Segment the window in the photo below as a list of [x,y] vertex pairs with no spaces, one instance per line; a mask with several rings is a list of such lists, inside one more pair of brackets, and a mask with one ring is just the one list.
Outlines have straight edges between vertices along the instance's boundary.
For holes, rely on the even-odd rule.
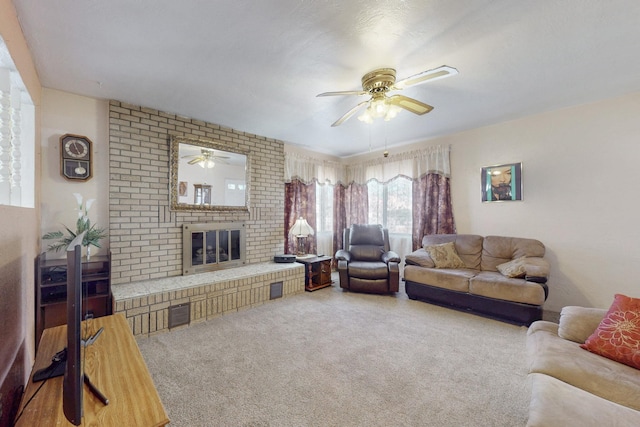
[[390,233],[403,234],[411,234],[412,224],[412,181],[405,177],[398,177],[385,184],[372,180],[367,183],[369,203],[369,215],[368,220],[370,224],[382,224],[384,228],[388,228]]
[[334,186],[330,184],[322,184],[316,183],[316,230],[317,254],[334,254],[333,243],[333,208]]
[[316,232],[320,233],[323,232],[333,233],[333,200],[334,186],[329,184],[318,184],[316,186]]
[[35,173],[34,169],[35,145],[35,109],[32,101],[13,62],[3,39],[0,36],[0,204],[25,207],[34,207],[35,193]]

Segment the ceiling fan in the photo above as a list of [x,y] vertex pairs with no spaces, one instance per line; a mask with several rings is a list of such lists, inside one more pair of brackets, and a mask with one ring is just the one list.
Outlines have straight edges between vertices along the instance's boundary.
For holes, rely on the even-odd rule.
[[226,156],[221,156],[215,155],[214,150],[205,148],[201,148],[201,154],[183,156],[182,158],[193,158],[187,164],[192,165],[198,164],[204,168],[213,168],[215,165],[214,159],[230,159]]
[[404,109],[418,115],[422,115],[432,111],[433,107],[415,99],[401,95],[388,96],[387,92],[395,90],[401,90],[407,87],[412,86],[458,74],[457,69],[447,66],[442,66],[434,69],[424,71],[398,81],[396,81],[396,70],[392,68],[380,68],[366,74],[361,78],[363,91],[347,91],[327,92],[316,95],[319,97],[326,96],[357,95],[370,95],[371,98],[358,104],[332,124],[332,127],[338,126],[354,115],[366,105],[367,107],[364,113],[357,118],[370,124],[375,117],[382,117],[387,121],[396,116],[398,112]]

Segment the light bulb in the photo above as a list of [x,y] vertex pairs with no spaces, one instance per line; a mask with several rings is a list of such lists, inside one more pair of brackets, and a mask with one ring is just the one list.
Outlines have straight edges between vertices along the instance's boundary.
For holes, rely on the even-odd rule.
[[373,119],[369,113],[368,109],[364,111],[364,113],[359,116],[358,117],[359,120],[365,123],[370,124],[373,122]]
[[401,108],[394,105],[390,105],[388,110],[384,118],[385,121],[388,121],[396,117],[401,110]]
[[203,168],[213,168],[215,165],[214,161],[209,159],[207,160],[203,160],[198,164]]
[[382,98],[378,99],[376,99],[372,101],[371,105],[369,108],[372,110],[371,113],[374,117],[384,117],[386,114],[389,108],[388,103],[387,105],[386,99]]

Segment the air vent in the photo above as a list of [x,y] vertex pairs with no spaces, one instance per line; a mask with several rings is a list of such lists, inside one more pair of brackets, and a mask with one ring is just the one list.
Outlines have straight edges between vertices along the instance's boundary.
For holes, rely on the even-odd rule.
[[184,325],[188,325],[190,321],[190,303],[184,303],[179,305],[169,306],[169,329],[179,326]]
[[283,294],[283,282],[276,282],[270,284],[270,300],[276,299],[277,298],[281,298]]

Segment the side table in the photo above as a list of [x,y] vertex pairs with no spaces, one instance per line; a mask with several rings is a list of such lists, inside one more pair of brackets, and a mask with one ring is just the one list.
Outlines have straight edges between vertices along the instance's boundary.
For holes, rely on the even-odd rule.
[[305,273],[305,291],[314,291],[318,289],[324,288],[332,285],[333,281],[331,279],[331,257],[327,256],[312,256],[314,257],[302,258],[296,258],[296,262],[304,264],[306,266]]

